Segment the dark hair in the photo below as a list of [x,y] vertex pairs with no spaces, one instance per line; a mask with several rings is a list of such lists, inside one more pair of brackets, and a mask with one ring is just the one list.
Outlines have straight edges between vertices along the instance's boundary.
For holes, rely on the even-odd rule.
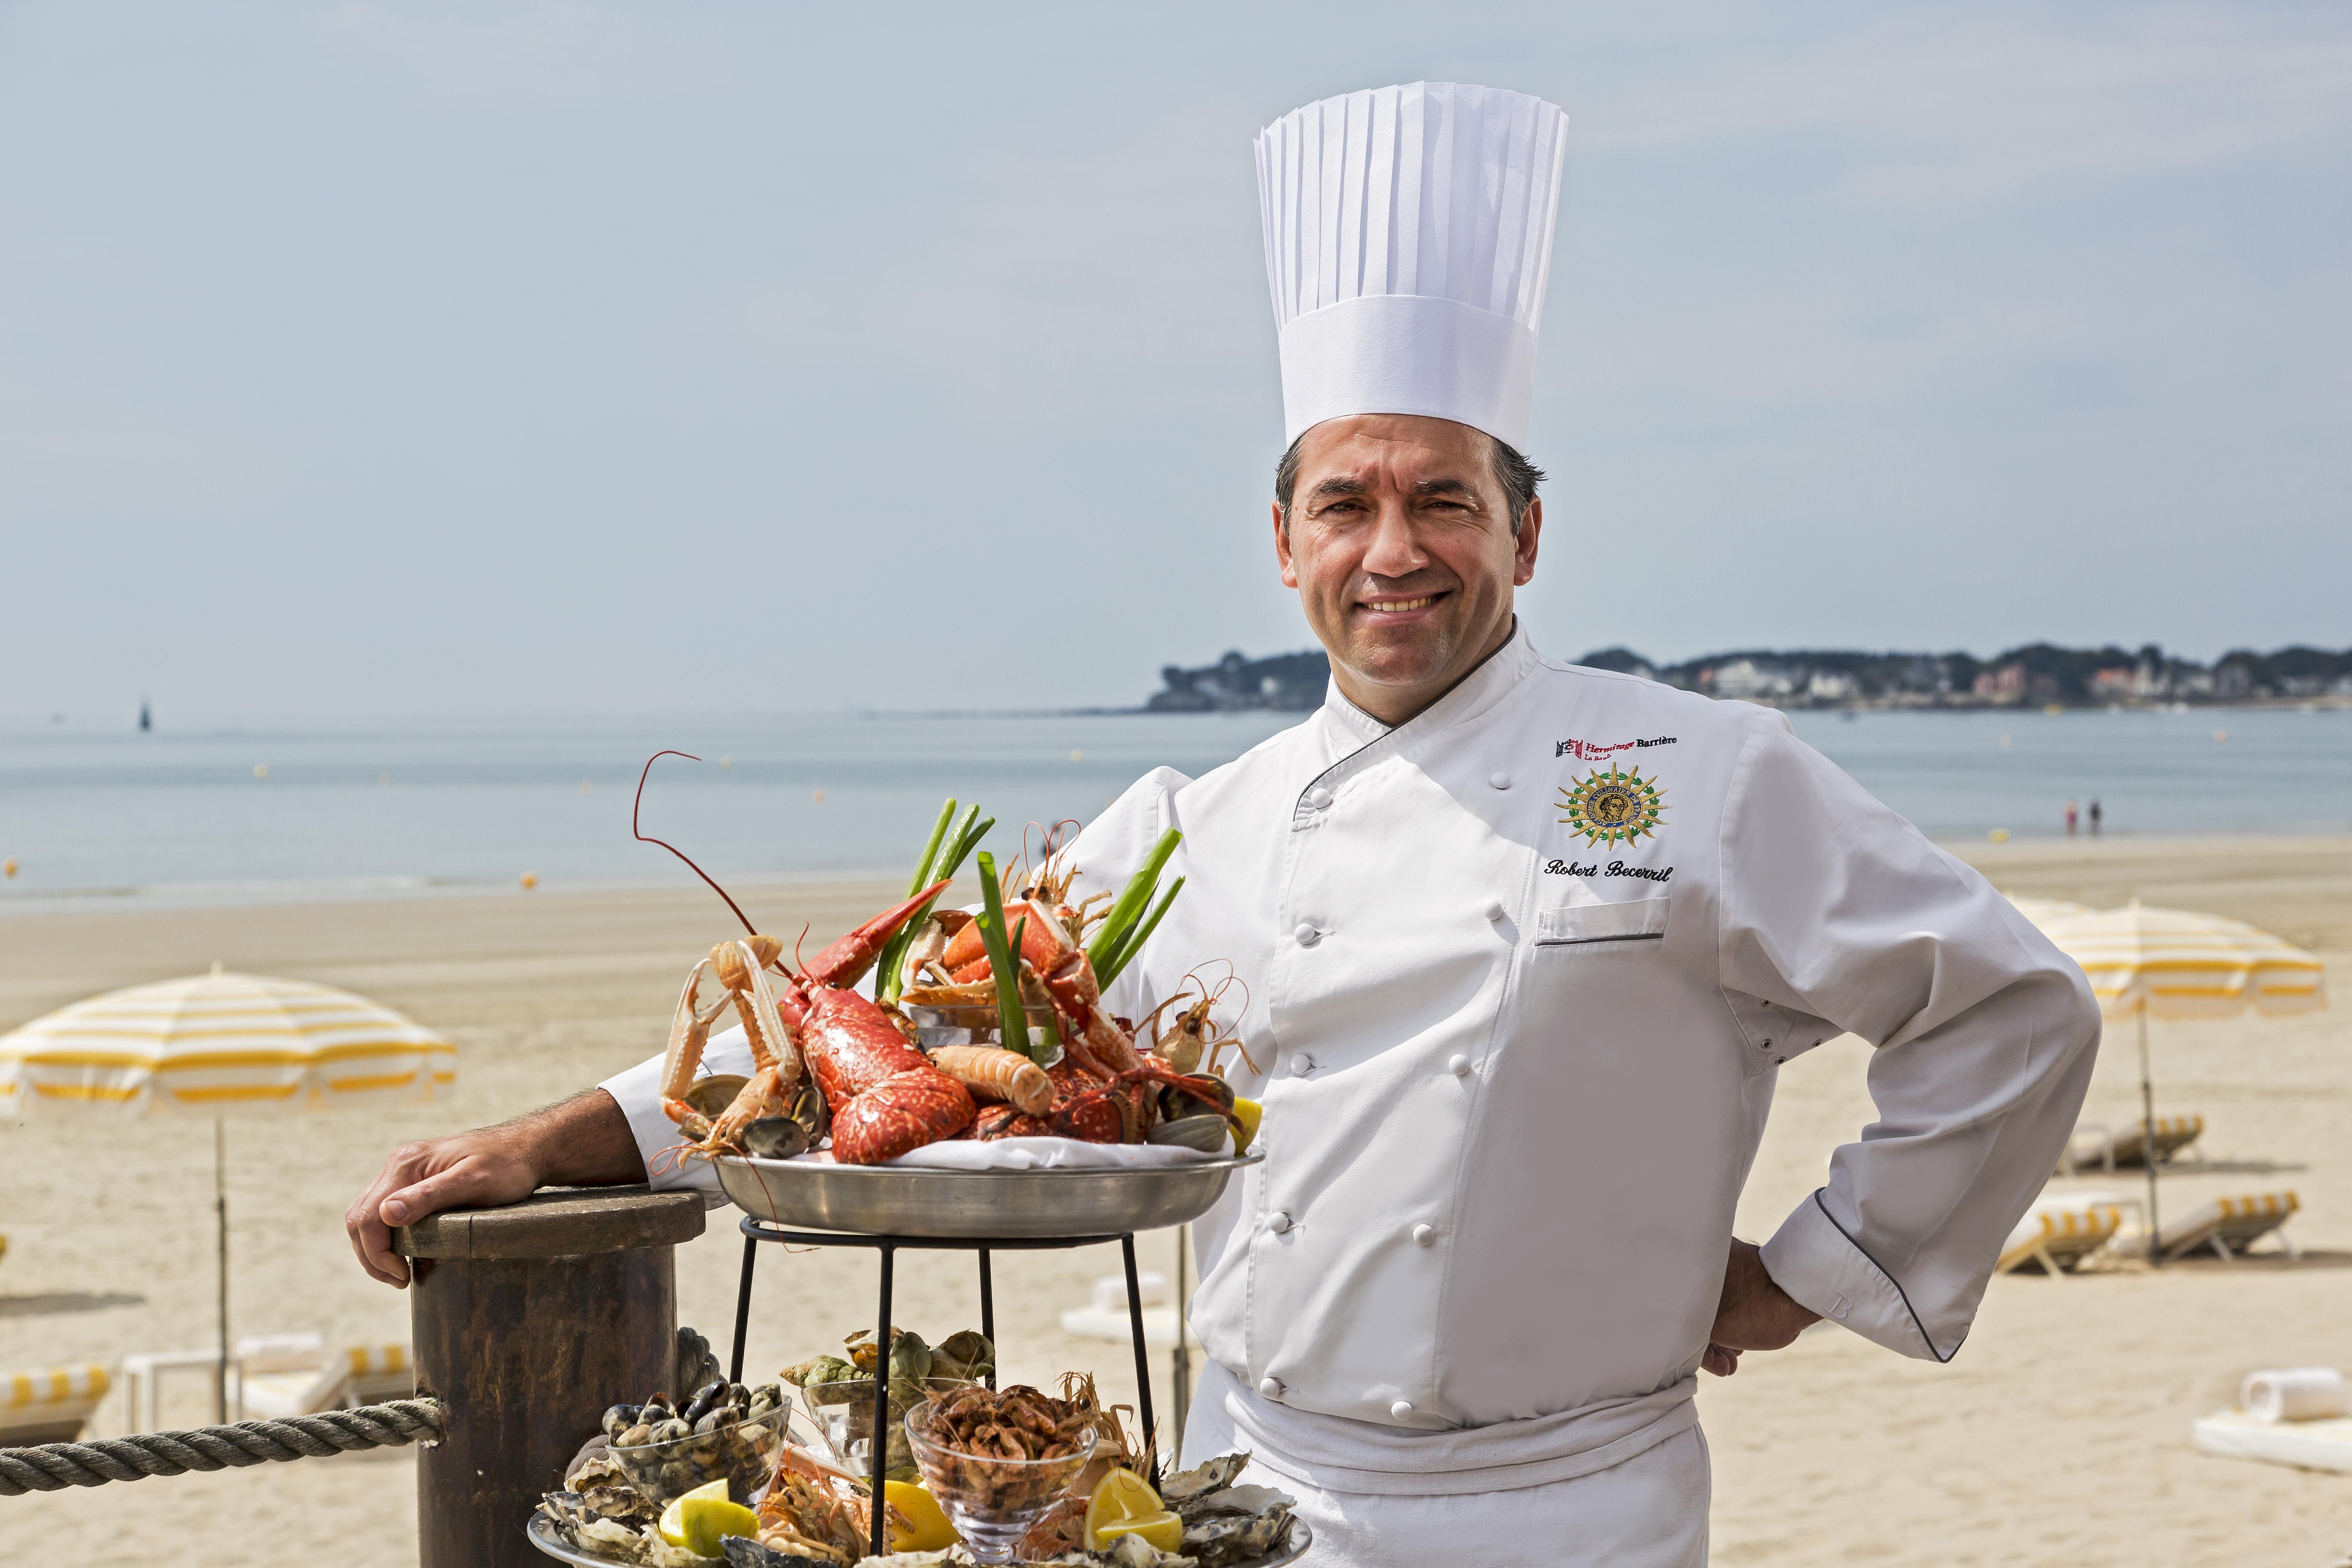
[[[1506,495],[1512,534],[1518,534],[1523,517],[1546,475],[1520,452],[1501,439],[1489,435],[1491,471]],[[1289,444],[1278,463],[1275,478],[1275,494],[1287,525],[1299,467],[1302,434]]]

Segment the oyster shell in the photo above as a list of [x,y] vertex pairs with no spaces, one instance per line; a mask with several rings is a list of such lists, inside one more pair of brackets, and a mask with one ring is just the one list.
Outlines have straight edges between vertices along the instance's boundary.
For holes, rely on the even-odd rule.
[[1164,1503],[1174,1510],[1179,1500],[1229,1488],[1250,1462],[1251,1456],[1244,1451],[1214,1458],[1195,1468],[1169,1475],[1159,1489]]

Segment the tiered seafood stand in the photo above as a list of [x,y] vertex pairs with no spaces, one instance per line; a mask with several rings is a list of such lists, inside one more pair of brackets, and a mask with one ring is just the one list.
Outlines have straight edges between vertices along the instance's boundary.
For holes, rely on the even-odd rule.
[[[672,1246],[702,1230],[701,1199],[690,1193],[647,1194],[544,1193],[518,1209],[447,1214],[402,1235],[402,1249],[419,1260],[415,1298],[421,1380],[452,1403],[448,1440],[427,1452],[420,1474],[424,1568],[556,1560],[595,1568],[616,1561],[564,1542],[532,1514],[529,1531],[509,1533],[611,1389],[669,1383],[668,1341],[675,1332]],[[1140,1421],[1155,1489],[1171,1459],[1159,1449],[1135,1249],[1137,1233],[1181,1226],[1209,1210],[1233,1176],[1265,1157],[1255,1152],[1174,1164],[1115,1167],[971,1170],[842,1166],[824,1160],[722,1156],[716,1162],[723,1190],[740,1209],[744,1245],[727,1381],[740,1383],[761,1244],[869,1249],[877,1256],[877,1344],[890,1343],[894,1262],[900,1250],[970,1251],[977,1264],[982,1335],[994,1342],[993,1268],[996,1256],[1121,1243]],[[1295,1563],[1312,1544],[1307,1521],[1292,1517],[1276,1550],[1248,1560],[1246,1568]],[[877,1359],[866,1474],[891,1421],[887,1359]],[[889,1511],[874,1509],[869,1551],[883,1556]]]
[[[722,1156],[717,1161],[722,1189],[746,1214],[740,1226],[745,1239],[729,1377],[740,1382],[760,1244],[872,1249],[878,1258],[877,1345],[890,1343],[895,1254],[901,1249],[969,1251],[976,1254],[982,1335],[994,1342],[992,1260],[994,1253],[1066,1249],[1117,1241],[1121,1245],[1141,1426],[1156,1487],[1161,1479],[1135,1249],[1137,1232],[1181,1226],[1215,1204],[1234,1173],[1264,1158],[1255,1154],[1154,1167],[971,1171],[844,1166],[825,1162]],[[887,1381],[876,1376],[874,1433],[888,1427]],[[871,1552],[884,1555],[885,1511],[875,1510]],[[1303,1551],[1304,1522],[1293,1525]],[[1288,1552],[1265,1563],[1292,1561]]]

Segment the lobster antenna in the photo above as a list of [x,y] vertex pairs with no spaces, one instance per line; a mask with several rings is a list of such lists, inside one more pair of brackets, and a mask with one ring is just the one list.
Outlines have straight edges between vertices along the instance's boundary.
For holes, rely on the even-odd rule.
[[632,832],[636,841],[653,843],[673,853],[718,894],[745,927],[747,934],[757,936],[757,929],[724,889],[705,873],[684,852],[667,841],[642,833],[638,826],[638,816],[644,788],[653,762],[665,755],[676,755],[689,760],[701,761],[698,757],[675,750],[661,750],[649,758],[642,772],[632,810]]

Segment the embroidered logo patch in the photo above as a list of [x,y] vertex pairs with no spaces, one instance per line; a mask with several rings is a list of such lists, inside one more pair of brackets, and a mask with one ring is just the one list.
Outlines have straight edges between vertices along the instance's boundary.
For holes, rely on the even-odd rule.
[[1622,772],[1613,763],[1606,771],[1598,769],[1559,791],[1564,814],[1559,821],[1587,839],[1588,847],[1600,843],[1634,843],[1645,837],[1654,836],[1665,807],[1662,800],[1663,789],[1654,779],[1642,778],[1638,765],[1629,772]]

